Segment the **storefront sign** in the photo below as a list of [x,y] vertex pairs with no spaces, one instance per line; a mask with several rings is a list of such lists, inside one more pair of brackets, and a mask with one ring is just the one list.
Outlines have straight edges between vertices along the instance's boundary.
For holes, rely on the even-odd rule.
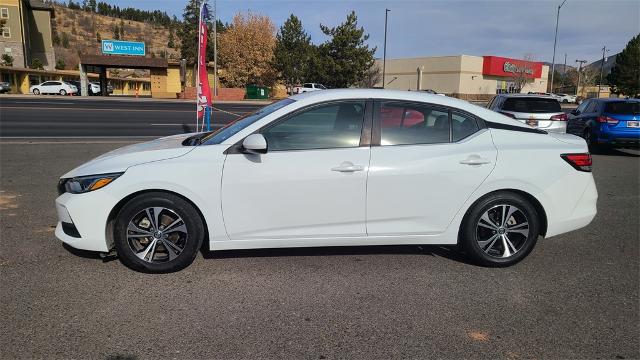
[[513,77],[519,74],[527,78],[541,78],[542,74],[542,68],[543,64],[539,62],[535,62],[492,56],[483,56],[483,75],[501,76],[508,77]]

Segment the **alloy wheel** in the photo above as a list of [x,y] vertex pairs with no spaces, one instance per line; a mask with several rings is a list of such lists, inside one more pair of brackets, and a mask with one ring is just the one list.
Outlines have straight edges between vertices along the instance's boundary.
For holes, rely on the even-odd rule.
[[525,212],[513,205],[507,204],[502,204],[492,207],[484,212],[478,221],[476,227],[476,242],[480,249],[489,256],[497,258],[507,258],[512,256],[518,252],[523,248],[527,241],[529,233],[529,220]]
[[153,263],[162,263],[174,260],[182,253],[188,240],[188,233],[186,224],[181,217],[172,210],[162,207],[152,207],[144,209],[136,214],[129,222],[127,228],[127,241],[132,252],[140,259],[146,262]]

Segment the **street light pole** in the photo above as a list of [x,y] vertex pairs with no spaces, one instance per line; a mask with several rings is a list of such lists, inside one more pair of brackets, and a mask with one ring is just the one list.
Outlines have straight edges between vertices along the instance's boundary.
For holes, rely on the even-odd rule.
[[603,46],[602,51],[603,51],[601,65],[600,72],[600,76],[598,90],[598,98],[600,98],[601,87],[602,85],[603,72],[603,68],[605,60],[605,52],[606,52],[610,51],[606,49],[606,46]]
[[579,86],[580,86],[581,70],[583,64],[587,62],[586,60],[575,60],[575,62],[579,63],[578,76],[577,84],[575,93],[577,97],[578,96]]
[[388,12],[390,12],[390,9],[385,9],[385,28],[384,35],[383,56],[383,68],[382,81],[382,85],[383,89],[385,88],[385,84],[386,66],[386,54],[387,34],[387,30]]
[[561,7],[563,6],[566,1],[567,0],[564,0],[557,8],[557,15],[555,31],[554,44],[553,53],[552,64],[552,68],[551,87],[550,92],[553,93],[554,80],[555,70],[555,57],[557,41],[557,36],[559,19],[559,15]]

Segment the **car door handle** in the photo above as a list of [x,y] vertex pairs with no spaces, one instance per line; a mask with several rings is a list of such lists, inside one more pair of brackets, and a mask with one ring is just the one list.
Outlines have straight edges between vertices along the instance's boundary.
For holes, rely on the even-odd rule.
[[354,165],[352,162],[346,161],[342,163],[338,166],[331,169],[332,171],[343,172],[348,172],[363,171],[364,167],[361,165]]
[[487,164],[491,163],[491,161],[487,159],[483,158],[478,155],[471,155],[464,160],[460,160],[460,164],[470,165],[474,166],[475,165],[480,165]]

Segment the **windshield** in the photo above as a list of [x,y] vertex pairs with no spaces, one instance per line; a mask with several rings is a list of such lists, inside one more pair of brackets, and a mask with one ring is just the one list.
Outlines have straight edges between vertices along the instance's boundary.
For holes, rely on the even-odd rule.
[[562,112],[559,102],[554,99],[531,97],[515,97],[513,98],[507,98],[504,103],[503,110],[508,111],[526,113],[557,113]]
[[605,105],[604,113],[623,115],[635,115],[640,114],[640,102],[610,102]]
[[219,144],[226,140],[240,131],[259,120],[272,113],[296,101],[288,98],[271,104],[235,121],[216,131],[209,133],[202,139],[201,143],[206,145]]

